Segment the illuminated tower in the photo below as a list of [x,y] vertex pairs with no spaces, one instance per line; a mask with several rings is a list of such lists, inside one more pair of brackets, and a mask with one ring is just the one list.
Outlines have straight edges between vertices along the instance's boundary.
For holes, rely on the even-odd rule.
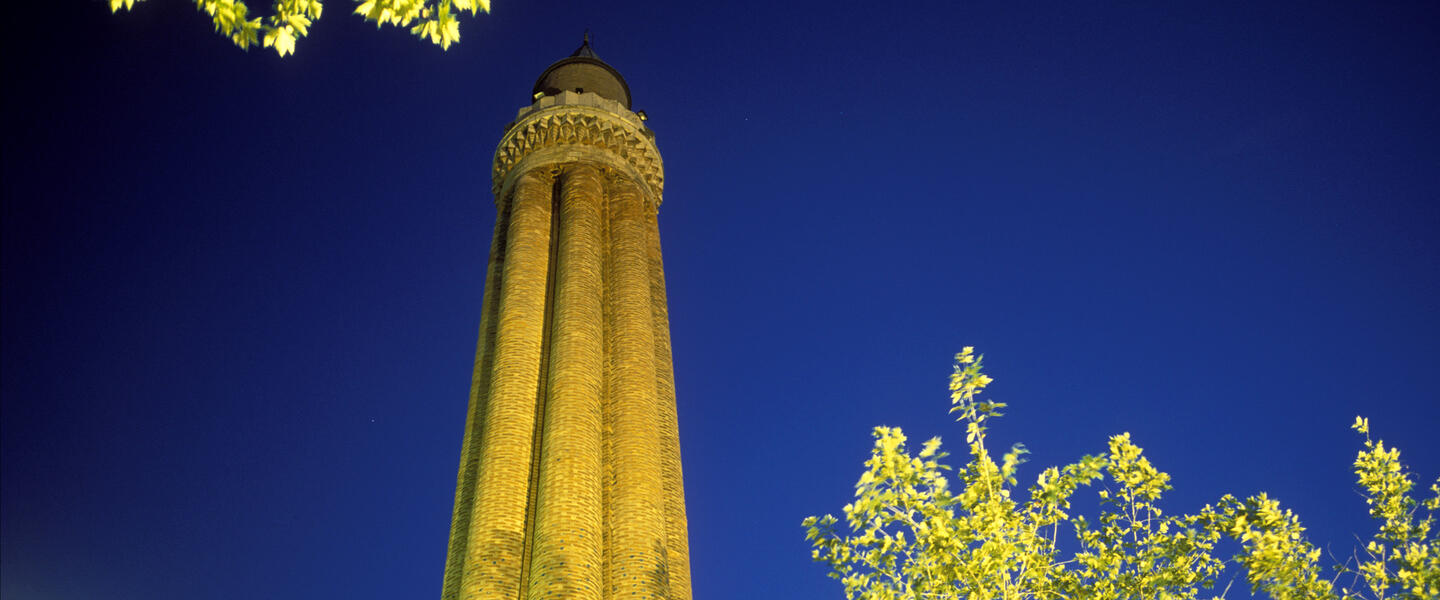
[[587,41],[571,56],[549,66],[535,83],[533,100],[507,128],[495,153],[492,176],[497,210],[442,593],[443,600],[620,599],[690,600],[691,594],[687,535],[665,289],[656,217],[662,196],[662,161],[642,115],[632,112],[628,86],[617,71],[596,57]]

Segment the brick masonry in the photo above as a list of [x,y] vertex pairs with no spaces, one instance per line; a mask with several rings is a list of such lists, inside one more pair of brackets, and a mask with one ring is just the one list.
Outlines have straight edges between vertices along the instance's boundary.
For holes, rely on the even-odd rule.
[[566,92],[538,99],[509,126],[497,150],[493,174],[498,214],[487,277],[469,409],[463,439],[442,600],[610,599],[690,600],[691,596],[686,523],[668,321],[657,219],[664,170],[650,130],[622,104],[593,93]]

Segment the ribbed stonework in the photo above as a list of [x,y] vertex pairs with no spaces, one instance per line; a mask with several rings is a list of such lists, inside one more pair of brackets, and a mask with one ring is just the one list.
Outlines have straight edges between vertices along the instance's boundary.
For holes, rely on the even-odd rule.
[[664,280],[656,218],[664,171],[649,128],[623,103],[591,92],[567,90],[540,97],[510,124],[495,154],[493,178],[498,215],[491,252],[442,593],[443,600],[618,599],[689,600],[691,596],[686,524]]

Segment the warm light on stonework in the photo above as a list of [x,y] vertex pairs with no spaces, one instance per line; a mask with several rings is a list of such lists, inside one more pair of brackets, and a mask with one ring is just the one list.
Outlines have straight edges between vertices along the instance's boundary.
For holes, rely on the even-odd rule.
[[687,533],[664,280],[656,216],[663,187],[663,166],[652,133],[629,107],[629,90],[620,75],[590,52],[588,43],[544,72],[533,93],[534,103],[521,111],[498,144],[492,176],[498,213],[486,279],[479,340],[460,466],[442,599],[609,599],[632,598],[690,600]]

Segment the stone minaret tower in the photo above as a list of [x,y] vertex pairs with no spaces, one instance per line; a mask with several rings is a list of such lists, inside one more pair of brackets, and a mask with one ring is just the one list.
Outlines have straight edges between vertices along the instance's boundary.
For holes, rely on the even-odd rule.
[[506,129],[495,154],[492,176],[498,214],[491,252],[442,593],[443,600],[616,599],[690,600],[691,595],[686,524],[666,299],[656,215],[662,198],[663,164],[643,116],[631,111],[629,87],[617,71],[594,55],[587,40],[576,52],[546,68],[535,85],[533,100]]

